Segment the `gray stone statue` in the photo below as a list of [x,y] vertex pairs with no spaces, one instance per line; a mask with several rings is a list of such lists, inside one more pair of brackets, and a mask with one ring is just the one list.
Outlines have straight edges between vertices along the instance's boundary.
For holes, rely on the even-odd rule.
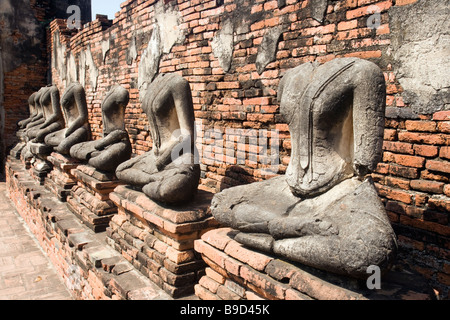
[[60,96],[58,88],[54,86],[47,86],[40,96],[39,102],[42,108],[45,122],[29,135],[35,137],[28,142],[26,147],[27,153],[23,155],[26,158],[36,157],[45,160],[45,157],[49,155],[53,150],[52,146],[45,145],[44,140],[46,136],[63,128],[64,128],[64,120],[60,105]]
[[368,266],[375,265],[384,270],[389,268],[395,257],[397,248],[396,237],[369,174],[374,170],[381,157],[383,137],[386,88],[383,73],[375,64],[364,60],[352,58],[334,59],[326,64],[306,63],[288,71],[280,83],[279,96],[282,114],[289,124],[292,144],[291,161],[285,175],[249,185],[235,187],[223,191],[214,197],[211,210],[215,218],[221,223],[241,231],[235,239],[250,247],[275,254],[303,264],[330,272],[356,277],[367,277]]
[[107,94],[102,104],[103,128],[103,138],[96,141],[83,142],[75,145],[70,150],[71,157],[80,160],[89,162],[87,163],[100,171],[109,172],[115,172],[118,165],[130,159],[132,152],[132,148],[128,133],[125,129],[125,110],[129,100],[129,92],[121,86],[114,86]]
[[38,92],[34,92],[28,99],[29,111],[30,116],[28,118],[18,122],[19,131],[25,129],[28,124],[31,123],[38,114],[38,111],[35,106],[35,97],[37,93]]
[[145,96],[142,107],[148,118],[153,145],[152,150],[144,154],[119,165],[116,171],[117,178],[127,184],[140,188],[150,198],[155,201],[169,204],[182,203],[190,200],[197,191],[200,175],[200,168],[195,159],[195,121],[191,91],[189,83],[183,78],[176,74],[161,74],[151,83]]
[[17,132],[17,136],[19,137],[23,144],[16,146],[13,150],[14,153],[20,148],[20,152],[15,156],[20,158],[23,160],[28,160],[34,156],[30,149],[31,145],[31,141],[35,138],[45,122],[45,116],[44,109],[40,101],[43,94],[46,93],[49,88],[48,86],[46,87],[42,87],[35,95],[31,95],[34,97],[34,109],[35,115],[32,120],[28,123],[24,129]]
[[63,155],[69,155],[71,147],[80,142],[88,141],[91,135],[90,128],[88,121],[88,112],[85,92],[83,87],[78,83],[72,83],[67,88],[61,100],[61,105],[63,113],[65,119],[66,127],[62,129],[47,135],[44,140],[46,145],[54,147],[55,151]]

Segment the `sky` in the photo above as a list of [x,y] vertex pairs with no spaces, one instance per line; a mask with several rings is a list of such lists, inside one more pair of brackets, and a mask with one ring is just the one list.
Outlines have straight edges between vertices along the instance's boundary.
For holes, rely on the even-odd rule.
[[95,18],[96,14],[100,14],[107,15],[109,19],[114,19],[115,15],[115,13],[119,11],[120,9],[120,4],[126,0],[92,0],[92,19],[95,20]]

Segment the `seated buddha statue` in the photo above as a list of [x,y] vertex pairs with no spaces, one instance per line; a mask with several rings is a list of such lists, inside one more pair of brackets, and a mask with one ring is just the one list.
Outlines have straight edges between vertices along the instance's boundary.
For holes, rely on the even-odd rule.
[[114,86],[107,94],[102,104],[103,132],[103,138],[95,141],[84,142],[74,145],[70,150],[71,157],[80,160],[87,161],[89,165],[101,171],[108,172],[115,172],[117,166],[125,161],[130,159],[132,152],[132,148],[128,133],[125,129],[125,110],[129,100],[129,94],[127,90],[120,86]]
[[40,105],[42,108],[44,122],[35,129],[29,132],[28,135],[31,140],[29,140],[26,147],[27,153],[23,156],[26,158],[46,156],[52,152],[53,148],[44,144],[44,140],[47,135],[63,128],[64,128],[64,120],[60,106],[60,97],[58,88],[55,86],[47,86],[40,96],[39,101]]
[[153,147],[150,151],[127,161],[118,166],[116,173],[117,178],[127,184],[139,188],[152,200],[168,204],[176,204],[189,201],[197,191],[200,175],[200,168],[195,159],[195,121],[191,91],[189,83],[182,77],[176,74],[160,74],[149,86],[142,103],[142,108],[148,118]]
[[333,60],[322,65],[315,63],[306,63],[288,71],[280,82],[278,95],[282,114],[288,121],[292,144],[291,159],[285,174],[265,181],[226,189],[214,196],[212,203],[212,214],[220,223],[240,231],[235,239],[246,246],[280,256],[288,260],[333,273],[359,278],[366,277],[368,267],[374,265],[383,270],[389,269],[395,257],[397,248],[396,237],[370,175],[380,160],[383,138],[386,89],[383,73],[374,63],[356,58],[344,58]]
[[85,92],[83,87],[78,83],[72,83],[67,88],[61,100],[61,104],[66,126],[62,129],[47,135],[44,140],[45,144],[53,147],[55,151],[63,155],[69,155],[71,147],[80,142],[88,141],[91,135],[90,128],[88,121],[88,112]]
[[41,104],[40,103],[40,99],[42,95],[47,89],[49,87],[42,87],[39,91],[32,95],[29,99],[29,105],[33,104],[34,108],[30,107],[30,112],[33,112],[33,116],[23,129],[22,129],[17,132],[17,136],[24,141],[28,141],[33,138],[34,138],[41,125],[45,122],[44,112]]

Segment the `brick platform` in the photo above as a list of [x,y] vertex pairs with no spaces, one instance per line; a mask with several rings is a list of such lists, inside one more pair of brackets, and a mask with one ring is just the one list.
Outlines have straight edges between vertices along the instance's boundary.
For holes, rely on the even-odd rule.
[[114,174],[103,173],[90,166],[84,165],[80,165],[75,169],[71,169],[71,174],[77,181],[77,185],[72,188],[70,195],[66,196],[69,209],[83,221],[89,228],[95,232],[104,232],[109,225],[110,220],[118,211],[117,207],[110,199],[108,195],[120,184]]
[[199,191],[192,203],[179,207],[171,207],[159,205],[148,198],[144,193],[133,190],[127,186],[118,186],[110,196],[111,200],[116,203],[119,209],[118,215],[114,216],[107,231],[110,244],[138,269],[174,298],[190,295],[194,292],[194,286],[203,275],[205,265],[202,259],[194,250],[194,241],[200,238],[203,233],[217,226],[215,219],[211,216],[209,208],[213,194],[205,191]]
[[64,202],[67,200],[67,196],[71,194],[71,189],[77,184],[77,180],[73,176],[71,173],[71,170],[77,167],[80,163],[80,162],[72,158],[54,152],[46,158],[53,166],[53,170],[49,173],[47,178],[44,183],[45,187],[53,193],[60,201]]
[[228,228],[221,228],[205,233],[200,240],[195,241],[195,250],[202,254],[203,259],[209,266],[206,270],[206,274],[195,287],[195,293],[201,300],[258,300],[262,299],[273,300],[403,300],[431,300],[435,298],[432,290],[426,284],[423,278],[415,274],[405,271],[392,271],[381,277],[381,290],[368,290],[365,281],[333,275],[300,265],[295,265],[279,259],[275,257],[248,249],[233,239],[237,232]]
[[171,297],[140,273],[124,258],[106,243],[104,235],[96,234],[85,225],[68,209],[67,203],[60,202],[53,193],[37,183],[30,175],[20,160],[8,159],[6,166],[6,178],[7,186],[11,199],[22,217],[39,242],[40,246],[47,255],[75,299],[84,300],[171,300]]

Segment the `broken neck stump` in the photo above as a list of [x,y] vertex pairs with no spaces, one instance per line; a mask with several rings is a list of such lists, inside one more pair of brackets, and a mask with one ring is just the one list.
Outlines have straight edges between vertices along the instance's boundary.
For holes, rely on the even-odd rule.
[[194,286],[204,273],[205,264],[201,258],[194,250],[194,241],[200,238],[203,233],[217,227],[217,223],[211,215],[209,208],[213,194],[199,189],[193,201],[180,207],[163,205],[155,202],[147,197],[143,192],[137,191],[128,186],[118,186],[110,196],[111,200],[118,206],[118,214],[112,218],[110,226],[107,230],[107,241],[141,272],[174,298],[177,298],[194,294]]
[[109,195],[119,184],[119,182],[113,173],[107,173],[101,172],[90,166],[86,165],[81,165],[71,171],[72,176],[77,180],[77,184],[73,187],[71,192],[67,199],[68,208],[93,231],[97,233],[104,232],[109,225],[110,220],[117,212],[117,207],[110,199]]

